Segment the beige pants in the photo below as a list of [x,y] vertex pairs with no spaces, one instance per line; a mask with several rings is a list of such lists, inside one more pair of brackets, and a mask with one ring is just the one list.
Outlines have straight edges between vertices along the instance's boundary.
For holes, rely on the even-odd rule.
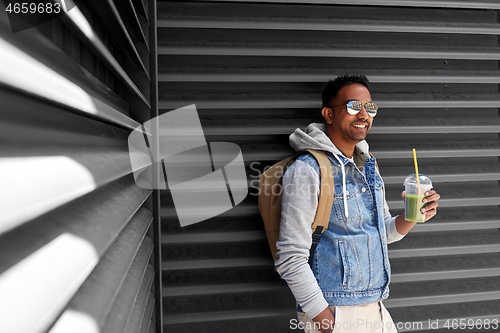
[[[332,306],[331,309],[335,316],[335,320],[334,333],[397,333],[395,325],[389,313],[381,301],[369,304],[356,306]],[[299,327],[303,327],[306,333],[315,333],[322,332],[317,328],[320,328],[318,323],[315,324],[305,313],[298,312],[298,319],[301,323]]]

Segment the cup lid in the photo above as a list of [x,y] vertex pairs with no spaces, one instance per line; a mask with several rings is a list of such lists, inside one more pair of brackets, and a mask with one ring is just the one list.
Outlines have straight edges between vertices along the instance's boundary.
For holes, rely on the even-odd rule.
[[[421,185],[428,185],[432,186],[432,182],[430,178],[425,175],[426,174],[419,173],[419,180]],[[406,178],[403,184],[403,185],[412,184],[417,184],[417,178],[415,173],[411,174],[407,177]]]

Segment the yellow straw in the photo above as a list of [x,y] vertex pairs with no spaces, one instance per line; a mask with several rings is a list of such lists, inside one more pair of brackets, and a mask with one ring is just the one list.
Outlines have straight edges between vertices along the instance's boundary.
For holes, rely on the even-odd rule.
[[419,196],[421,195],[419,178],[418,167],[416,154],[416,150],[414,149],[413,148],[413,153],[415,169],[417,181],[417,195]]
[[417,181],[417,184],[420,188],[419,176],[417,160],[416,153],[415,149],[413,149],[413,153],[414,161],[415,168]]

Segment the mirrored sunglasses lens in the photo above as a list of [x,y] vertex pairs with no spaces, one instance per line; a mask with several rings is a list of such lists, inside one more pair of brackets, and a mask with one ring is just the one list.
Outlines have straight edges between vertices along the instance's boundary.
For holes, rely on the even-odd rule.
[[347,110],[349,114],[354,115],[358,113],[361,109],[361,103],[357,101],[352,101],[347,104]]
[[365,106],[365,108],[368,110],[366,111],[376,112],[377,110],[377,106],[373,103],[367,103]]
[[352,108],[355,110],[360,111],[362,107],[362,103],[359,101],[354,101],[350,102],[352,103]]

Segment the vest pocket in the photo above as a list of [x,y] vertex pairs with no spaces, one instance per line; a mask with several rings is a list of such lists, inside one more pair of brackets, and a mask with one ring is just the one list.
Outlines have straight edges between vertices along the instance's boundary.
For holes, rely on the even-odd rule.
[[346,244],[346,240],[342,239],[339,239],[338,242],[343,269],[343,273],[342,286],[346,287],[347,285],[348,287],[349,266],[348,261]]

